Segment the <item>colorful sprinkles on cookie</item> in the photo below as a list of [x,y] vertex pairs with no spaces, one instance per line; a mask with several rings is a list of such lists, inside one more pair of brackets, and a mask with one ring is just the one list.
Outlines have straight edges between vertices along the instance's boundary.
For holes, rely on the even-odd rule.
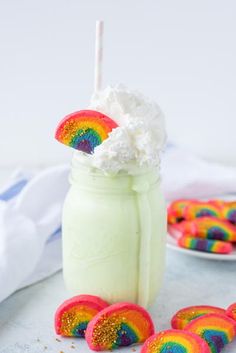
[[236,322],[236,303],[234,303],[228,307],[226,311],[226,315],[235,320]]
[[141,307],[137,305],[129,303],[117,303],[103,310],[94,317],[89,324],[86,331],[86,340],[90,348],[95,351],[110,350],[118,348],[122,346],[127,346],[144,342],[149,337],[154,333],[154,326],[151,318],[147,311]]
[[233,248],[231,243],[223,242],[225,241],[212,240],[196,238],[187,236],[184,236],[178,239],[178,245],[183,248],[188,249],[199,251],[214,253],[221,254],[228,254],[232,252]]
[[180,330],[165,330],[167,331],[162,331],[150,337],[144,344],[141,350],[141,353],[210,353],[210,349],[205,341],[197,335],[192,333]]
[[95,147],[101,144],[104,140],[108,138],[109,133],[118,126],[115,121],[103,114],[99,112],[91,110],[82,110],[71,114],[67,116],[61,121],[56,130],[55,137],[58,141],[68,146],[86,153],[90,154],[94,152]]
[[173,329],[184,329],[187,324],[191,321],[201,316],[212,313],[221,314],[225,315],[226,311],[223,309],[218,307],[203,305],[200,305],[196,306],[192,306],[180,309],[173,317],[171,321],[171,325]]
[[217,314],[209,314],[202,316],[191,321],[184,329],[188,331],[196,334],[205,339],[209,346],[212,353],[219,353],[224,346],[229,343],[235,338],[236,330],[236,322],[230,318],[225,315]]
[[109,304],[98,297],[90,295],[80,295],[72,298],[66,301],[60,305],[56,312],[55,317],[55,329],[57,334],[68,337],[85,337],[85,331],[90,320],[100,311],[108,306]]

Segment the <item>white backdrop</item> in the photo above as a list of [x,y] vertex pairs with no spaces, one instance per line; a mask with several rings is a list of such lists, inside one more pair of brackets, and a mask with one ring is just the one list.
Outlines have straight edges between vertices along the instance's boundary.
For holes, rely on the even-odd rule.
[[0,166],[31,165],[46,165],[67,160],[71,152],[53,140],[53,135],[56,124],[66,114],[86,107],[93,87],[94,36],[95,20],[101,18],[105,19],[105,42],[104,85],[122,82],[131,88],[138,89],[158,101],[166,115],[169,139],[181,143],[209,159],[236,164],[235,142],[236,120],[236,64],[235,36],[236,32],[236,0],[113,0],[0,0]]

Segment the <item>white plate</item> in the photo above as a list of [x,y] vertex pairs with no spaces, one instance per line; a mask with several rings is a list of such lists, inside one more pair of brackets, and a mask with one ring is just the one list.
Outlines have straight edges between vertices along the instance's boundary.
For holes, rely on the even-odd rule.
[[234,246],[234,249],[232,253],[230,254],[218,254],[210,253],[199,251],[182,248],[177,245],[177,241],[172,236],[168,234],[167,237],[167,247],[175,251],[188,255],[197,257],[202,258],[213,260],[235,261],[236,261],[236,249]]

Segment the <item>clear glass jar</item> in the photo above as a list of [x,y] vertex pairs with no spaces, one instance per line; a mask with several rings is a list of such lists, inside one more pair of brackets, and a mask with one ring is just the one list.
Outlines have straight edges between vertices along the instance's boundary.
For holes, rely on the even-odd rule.
[[92,169],[81,164],[74,160],[72,164],[71,180],[71,187],[66,198],[64,206],[62,227],[63,239],[63,268],[65,284],[72,294],[89,294],[98,295],[109,302],[130,301],[146,307],[154,301],[160,287],[164,270],[166,227],[166,210],[164,200],[160,188],[160,181],[158,169],[140,169],[133,175],[123,172],[114,176],[105,174],[97,169]]

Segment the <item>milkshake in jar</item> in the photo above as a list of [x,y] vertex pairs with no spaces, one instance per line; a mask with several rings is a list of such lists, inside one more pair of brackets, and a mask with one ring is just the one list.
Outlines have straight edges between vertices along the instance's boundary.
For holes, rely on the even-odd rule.
[[[77,149],[73,155],[70,179],[71,186],[65,201],[62,224],[63,246],[63,273],[66,286],[74,295],[86,293],[99,296],[111,303],[122,301],[129,301],[147,307],[154,301],[160,287],[164,270],[166,227],[166,209],[160,186],[159,155],[165,141],[165,132],[163,115],[158,105],[136,92],[130,91],[122,86],[114,86],[98,92],[92,97],[89,110],[83,111],[84,116],[79,125],[68,117],[64,119],[63,128],[57,130],[58,140]],[[101,127],[93,118],[101,116]],[[105,135],[102,129],[107,123],[108,129]],[[69,117],[82,116],[76,112]]]

